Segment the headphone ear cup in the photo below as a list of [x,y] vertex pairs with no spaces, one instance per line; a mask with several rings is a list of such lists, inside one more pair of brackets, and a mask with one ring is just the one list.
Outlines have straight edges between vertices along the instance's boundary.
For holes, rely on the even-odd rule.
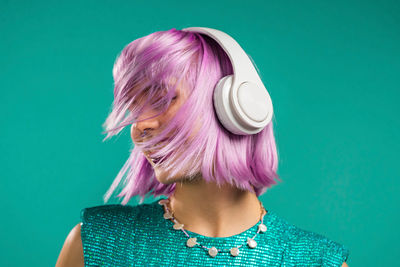
[[218,118],[221,123],[224,127],[224,128],[233,133],[237,133],[236,127],[234,126],[235,122],[230,107],[229,97],[233,78],[233,75],[228,75],[219,80],[217,84],[214,89],[213,99],[214,101],[214,108],[216,112]]
[[[273,107],[267,91],[250,82],[242,83],[238,89],[237,94],[239,105],[235,108],[240,109],[240,111],[243,115],[234,110],[234,105],[231,101],[233,75],[228,75],[219,80],[214,89],[213,97],[215,110],[218,118],[223,127],[230,132],[237,135],[251,135],[260,132],[271,120]],[[258,121],[264,121],[260,124]]]

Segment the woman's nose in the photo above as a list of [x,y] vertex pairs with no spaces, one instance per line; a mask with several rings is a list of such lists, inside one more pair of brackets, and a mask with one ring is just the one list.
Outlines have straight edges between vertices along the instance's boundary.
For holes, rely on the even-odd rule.
[[148,111],[141,114],[138,118],[138,120],[144,120],[142,121],[135,122],[136,128],[140,133],[138,134],[142,135],[144,133],[147,135],[151,136],[160,126],[160,116],[155,116],[158,114],[155,112]]

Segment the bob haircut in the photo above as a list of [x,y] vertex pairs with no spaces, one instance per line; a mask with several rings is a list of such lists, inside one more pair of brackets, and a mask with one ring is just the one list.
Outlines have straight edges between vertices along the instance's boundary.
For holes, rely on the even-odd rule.
[[[122,204],[126,205],[133,196],[141,195],[140,204],[149,192],[154,196],[166,195],[170,196],[174,191],[176,183],[162,184],[156,178],[153,168],[142,152],[157,149],[154,156],[162,159],[155,165],[168,170],[172,177],[182,170],[190,180],[200,173],[206,181],[215,181],[218,186],[228,183],[240,189],[252,191],[258,196],[266,192],[267,188],[277,183],[274,179],[280,179],[277,173],[278,158],[273,129],[272,121],[259,133],[251,135],[236,135],[225,129],[219,121],[213,106],[213,89],[222,77],[234,73],[229,57],[216,41],[206,35],[195,32],[173,29],[155,32],[133,41],[124,47],[117,57],[113,67],[114,89],[114,99],[111,111],[103,125],[107,134],[103,141],[117,134],[126,126],[149,118],[138,120],[140,114],[147,105],[159,112],[150,119],[163,113],[169,106],[177,89],[186,91],[188,97],[173,117],[157,134],[146,140],[142,140],[133,145],[128,159],[104,196],[104,202],[108,200],[125,175],[122,191],[116,197],[124,197]],[[136,104],[142,100],[146,100],[143,105]],[[184,88],[176,86],[181,83],[185,84]]]

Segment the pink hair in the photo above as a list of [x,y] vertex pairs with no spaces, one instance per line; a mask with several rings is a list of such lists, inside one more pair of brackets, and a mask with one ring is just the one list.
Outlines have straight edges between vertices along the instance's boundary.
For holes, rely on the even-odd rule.
[[[159,134],[145,142],[137,143],[132,149],[129,157],[104,197],[106,203],[126,173],[122,190],[116,197],[124,197],[122,204],[126,205],[132,196],[141,195],[140,204],[149,192],[154,196],[173,194],[175,183],[167,184],[160,183],[156,178],[153,169],[141,151],[154,150],[154,146],[168,139],[164,146],[157,150],[155,156],[164,158],[158,165],[170,171],[171,177],[183,170],[190,179],[200,172],[206,181],[215,181],[219,185],[227,182],[241,189],[253,191],[258,196],[266,192],[267,188],[276,183],[275,179],[281,180],[277,173],[278,158],[273,129],[272,121],[259,133],[246,136],[236,135],[227,131],[219,121],[213,107],[213,90],[216,84],[222,77],[232,74],[233,70],[228,56],[215,40],[203,34],[172,29],[167,31],[158,31],[133,41],[125,46],[115,61],[113,72],[115,84],[112,110],[103,125],[107,134],[103,141],[117,134],[126,126],[136,122],[139,114],[148,103],[155,110],[160,110],[160,114],[166,110],[171,102],[177,84],[182,81],[187,85],[188,97],[176,114]],[[133,105],[134,101],[141,99],[144,93],[146,102],[143,106]],[[201,123],[193,138],[189,138],[197,125],[196,121]],[[170,85],[171,78],[175,79],[175,83]]]

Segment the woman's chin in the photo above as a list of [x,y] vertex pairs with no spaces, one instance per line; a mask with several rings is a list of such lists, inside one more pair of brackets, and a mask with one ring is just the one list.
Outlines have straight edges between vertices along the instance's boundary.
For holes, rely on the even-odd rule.
[[154,167],[154,171],[156,179],[161,183],[167,185],[172,184],[180,180],[179,178],[171,177],[168,172],[164,170],[160,167]]
[[155,175],[156,179],[161,183],[167,185],[173,184],[178,182],[182,182],[187,179],[189,179],[186,177],[185,179],[185,175],[180,172],[171,177],[171,175],[169,171],[167,171],[161,167],[157,166],[154,166],[153,168]]
[[145,156],[146,158],[153,168],[155,175],[156,178],[160,183],[168,185],[171,184],[185,180],[186,179],[181,177],[185,176],[180,172],[178,173],[173,177],[171,177],[170,172],[166,170],[160,166],[155,164],[151,159],[152,158],[148,157],[145,153]]

